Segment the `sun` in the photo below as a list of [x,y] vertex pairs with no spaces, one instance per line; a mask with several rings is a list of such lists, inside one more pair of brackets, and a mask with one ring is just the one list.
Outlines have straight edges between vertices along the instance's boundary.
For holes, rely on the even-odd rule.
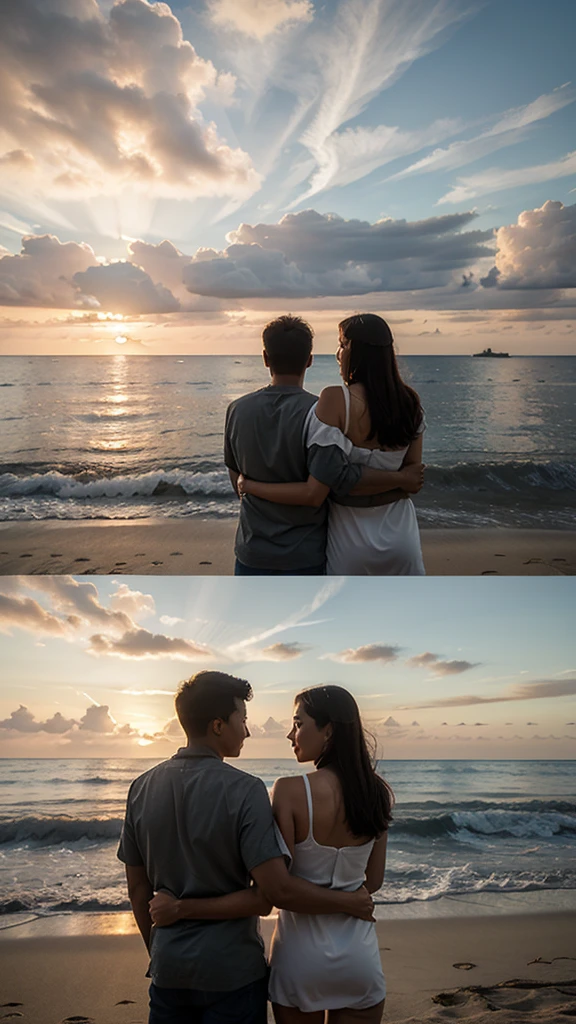
[[128,339],[126,336],[122,335],[117,335],[114,340],[117,344],[122,345],[126,343],[127,343]]

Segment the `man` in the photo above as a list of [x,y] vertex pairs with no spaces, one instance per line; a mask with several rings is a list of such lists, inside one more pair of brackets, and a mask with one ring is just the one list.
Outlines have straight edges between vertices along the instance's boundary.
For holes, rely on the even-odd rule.
[[[224,1019],[232,1024],[266,1024],[267,968],[256,915],[269,912],[270,904],[300,912],[323,914],[341,912],[371,920],[372,902],[366,890],[350,893],[321,888],[289,875],[275,831],[271,805],[263,782],[224,762],[224,758],[237,757],[249,733],[246,724],[246,703],[253,695],[249,682],[220,672],[206,670],[182,684],[176,696],[176,711],[189,741],[174,756],[137,778],[130,787],[118,856],[125,863],[129,894],[134,916],[150,954],[150,1024],[213,1024]],[[234,907],[228,920],[201,920],[204,899],[234,893]],[[173,908],[170,927],[152,928],[149,906],[155,891]],[[194,919],[185,918],[193,897]],[[248,888],[252,878],[258,887]]]
[[[418,466],[396,472],[386,472],[350,464],[339,445],[307,444],[307,426],[310,412],[318,398],[303,389],[305,373],[312,363],[313,329],[299,317],[285,315],[269,323],[263,330],[263,360],[271,375],[271,385],[231,402],[226,414],[224,458],[236,493],[239,474],[262,482],[275,483],[306,480],[310,474],[339,496],[351,493],[376,494],[398,488],[418,471]],[[325,501],[319,506],[281,505],[244,494],[242,499],[235,545],[235,575],[324,575],[328,507]]]

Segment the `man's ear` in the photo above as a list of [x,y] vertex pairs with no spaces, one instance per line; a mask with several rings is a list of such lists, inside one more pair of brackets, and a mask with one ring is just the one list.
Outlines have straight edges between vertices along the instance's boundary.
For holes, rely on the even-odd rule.
[[218,718],[212,721],[212,730],[216,736],[220,736],[222,732],[223,720]]
[[306,365],[306,369],[311,368],[309,367],[313,364],[314,358],[313,354],[311,353],[307,363]]
[[269,367],[269,359],[267,351],[264,348],[262,351],[262,356],[264,364],[268,369]]

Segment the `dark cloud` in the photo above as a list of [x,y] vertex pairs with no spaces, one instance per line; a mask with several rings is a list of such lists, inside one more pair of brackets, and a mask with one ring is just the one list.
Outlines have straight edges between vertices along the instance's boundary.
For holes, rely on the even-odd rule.
[[346,649],[336,654],[328,655],[324,656],[332,660],[345,663],[358,663],[379,662],[388,663],[396,660],[398,655],[399,647],[394,645],[374,644],[361,646],[356,649]]
[[190,291],[206,295],[229,297],[311,297],[329,295],[360,295],[372,292],[411,290],[442,287],[450,283],[454,272],[493,254],[487,243],[493,238],[493,231],[463,231],[475,217],[475,213],[452,214],[416,222],[385,220],[373,224],[308,210],[286,215],[276,224],[242,225],[228,236],[231,245],[224,251],[201,250],[183,270],[184,280]]
[[293,642],[285,643],[279,642],[262,649],[260,653],[265,660],[280,661],[292,660],[300,657],[305,651],[309,649],[309,645]]
[[91,636],[90,641],[89,652],[95,655],[113,655],[128,659],[159,658],[163,657],[186,660],[212,657],[211,650],[186,639],[170,637],[162,634],[154,634],[147,630],[134,628],[128,631],[117,639],[103,634],[98,634]]
[[442,677],[451,675],[460,674],[477,666],[478,663],[471,663],[465,660],[443,660],[437,655],[430,652],[425,652],[407,659],[406,663],[409,667],[416,668],[429,668],[432,673],[436,676]]
[[552,699],[560,697],[576,695],[576,679],[571,680],[547,680],[515,686],[501,695],[493,697],[483,697],[475,695],[463,695],[435,700],[424,703],[416,703],[404,706],[408,708],[421,708],[458,707],[480,705],[505,702],[541,699]]

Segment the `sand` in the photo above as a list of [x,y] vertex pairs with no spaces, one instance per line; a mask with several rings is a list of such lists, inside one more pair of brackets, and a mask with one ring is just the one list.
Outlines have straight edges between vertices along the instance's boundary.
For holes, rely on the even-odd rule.
[[[468,1021],[482,1024],[556,1024],[576,1015],[576,912],[515,913],[512,899],[510,914],[379,921],[377,927],[388,988],[384,1021],[388,1024]],[[0,933],[0,1018],[30,1024],[55,1024],[67,1020],[82,1024],[146,1024],[147,955],[138,934],[114,934],[114,929],[127,931],[128,915],[100,915],[109,924],[104,934],[87,934],[81,919],[89,916],[76,914],[66,919],[78,934],[46,934],[47,921],[36,921],[32,927],[14,927]],[[265,919],[262,930],[268,941],[274,922]]]
[[[47,574],[228,575],[232,573],[235,520],[203,520],[195,518],[186,521],[182,519],[66,522],[58,521],[9,522],[0,524],[0,575]],[[510,529],[422,530],[424,558],[428,575],[576,575],[576,532]]]

